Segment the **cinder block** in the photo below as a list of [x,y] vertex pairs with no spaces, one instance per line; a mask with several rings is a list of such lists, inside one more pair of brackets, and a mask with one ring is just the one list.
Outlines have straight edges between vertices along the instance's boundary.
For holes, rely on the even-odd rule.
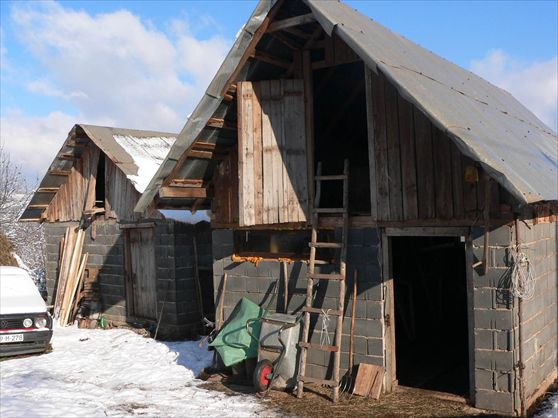
[[488,309],[492,309],[494,306],[494,296],[492,288],[474,288],[474,304],[475,308]]
[[492,370],[480,369],[476,368],[475,371],[475,385],[477,389],[492,390],[496,390],[495,377],[495,372]]
[[502,372],[498,371],[495,375],[496,381],[496,390],[501,391],[507,392],[511,392],[513,387],[513,376],[511,372]]
[[475,367],[481,369],[498,370],[505,371],[513,369],[513,353],[509,351],[480,350],[479,350],[477,348],[475,351]]
[[368,338],[367,341],[367,354],[379,357],[383,357],[383,348],[382,339],[380,338]]
[[488,329],[503,330],[507,330],[512,328],[513,324],[513,315],[512,311],[508,310],[480,309],[474,309],[474,320],[475,328]]
[[358,287],[358,291],[357,291],[359,295],[363,295],[366,300],[381,301],[382,297],[381,284],[376,284],[366,285],[359,282]]
[[382,311],[383,307],[382,306],[383,302],[381,302],[368,300],[364,303],[366,303],[366,317],[369,319],[375,319],[379,320],[382,319]]
[[513,414],[513,395],[508,392],[502,392],[483,390],[477,390],[475,394],[475,406],[478,408],[491,410],[506,414]]
[[382,337],[382,325],[380,320],[355,319],[355,335],[380,338]]

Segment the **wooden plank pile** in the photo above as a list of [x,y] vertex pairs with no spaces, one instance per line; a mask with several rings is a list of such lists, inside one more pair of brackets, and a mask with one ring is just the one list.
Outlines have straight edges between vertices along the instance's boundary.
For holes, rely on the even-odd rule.
[[54,308],[54,312],[61,326],[65,326],[73,321],[77,308],[78,298],[76,297],[77,293],[82,287],[85,270],[87,264],[88,254],[82,254],[85,231],[79,228],[67,227],[61,246],[61,252],[59,270],[58,283]]

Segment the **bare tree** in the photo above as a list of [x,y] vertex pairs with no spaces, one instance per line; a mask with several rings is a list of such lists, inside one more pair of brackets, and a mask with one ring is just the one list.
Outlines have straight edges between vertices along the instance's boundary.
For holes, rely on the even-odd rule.
[[30,200],[33,192],[28,186],[20,166],[12,162],[9,154],[0,143],[0,229],[14,246],[16,255],[23,267],[30,271],[38,283],[44,282],[45,261],[44,256],[44,237],[41,225],[36,223],[22,223],[17,221]]

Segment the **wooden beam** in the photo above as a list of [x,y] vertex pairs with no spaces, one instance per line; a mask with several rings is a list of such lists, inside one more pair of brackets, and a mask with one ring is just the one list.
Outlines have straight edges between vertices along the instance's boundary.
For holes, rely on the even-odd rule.
[[208,120],[206,126],[209,127],[223,129],[225,129],[236,130],[236,125],[230,122],[223,119],[217,118],[213,118],[213,117]]
[[202,179],[173,179],[170,184],[177,184],[183,186],[198,187],[202,187],[203,185],[204,180]]
[[[279,0],[271,9],[258,28],[252,36],[249,44],[245,50],[236,67],[225,83],[220,95],[224,96],[230,88],[232,84],[236,82],[239,75],[250,57],[253,56],[255,49],[257,45],[266,32],[272,19],[274,18],[276,14],[283,4],[283,0]],[[239,35],[240,38],[242,35]]]
[[63,170],[56,169],[52,170],[48,170],[50,171],[48,172],[50,175],[63,176],[67,176],[71,174],[71,170]]
[[315,22],[315,19],[312,13],[307,14],[293,17],[274,22],[269,25],[267,32],[272,32],[306,24]]
[[274,32],[269,34],[271,36],[275,39],[280,42],[288,48],[292,50],[298,50],[302,48],[302,44],[297,43],[297,42],[290,39],[286,36],[283,34],[279,32]]
[[271,55],[263,51],[256,51],[254,57],[254,59],[282,68],[288,69],[291,65],[291,61],[285,61],[280,58]]
[[37,204],[33,205],[28,205],[27,208],[30,209],[44,209],[48,208],[49,205],[47,204]]
[[210,197],[210,195],[207,188],[203,188],[197,187],[198,188],[178,187],[161,187],[159,190],[159,197],[163,199],[166,198],[205,198]]
[[365,87],[366,101],[367,123],[367,134],[369,169],[371,216],[373,220],[378,220],[378,200],[377,193],[376,160],[374,132],[374,113],[373,104],[372,77],[371,70],[367,67],[365,67]]
[[311,34],[299,29],[293,27],[291,28],[287,28],[283,30],[303,40],[306,40],[310,38]]
[[41,193],[57,193],[60,187],[39,187],[36,192]]

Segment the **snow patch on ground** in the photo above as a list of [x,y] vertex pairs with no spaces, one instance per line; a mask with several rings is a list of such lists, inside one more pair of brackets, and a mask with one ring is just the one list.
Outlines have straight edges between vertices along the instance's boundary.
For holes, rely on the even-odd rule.
[[541,408],[541,410],[536,413],[532,418],[558,418],[558,392],[556,392],[548,398],[544,403]]
[[161,343],[124,329],[102,330],[88,330],[71,327],[62,328],[57,327],[52,341],[53,352],[41,355],[7,360],[0,363],[0,414],[1,418],[18,417],[70,417],[79,416],[96,417],[141,415],[162,417],[181,416],[252,416],[271,415],[265,403],[247,395],[232,396],[198,387],[202,382],[194,377],[200,370],[211,363],[212,354],[193,341]]

